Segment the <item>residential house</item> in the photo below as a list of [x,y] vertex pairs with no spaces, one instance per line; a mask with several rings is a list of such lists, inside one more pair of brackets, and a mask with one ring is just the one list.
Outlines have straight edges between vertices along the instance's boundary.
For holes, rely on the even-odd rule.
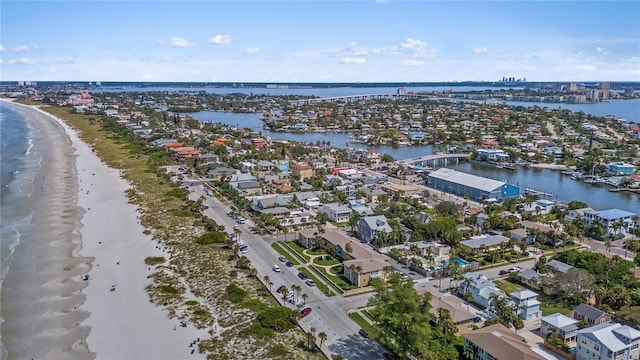
[[514,302],[514,307],[518,316],[524,320],[531,320],[541,317],[540,302],[537,298],[538,294],[535,292],[527,289],[511,292],[510,295],[510,299]]
[[291,166],[291,173],[295,176],[299,177],[301,181],[302,180],[313,177],[314,173],[313,168],[308,164],[297,164]]
[[[576,218],[583,218],[589,226],[594,223],[600,223],[604,228],[606,234],[614,233],[618,233],[622,231],[628,231],[633,225],[633,218],[638,214],[618,209],[611,209],[600,211],[595,210],[591,208],[585,208],[579,209],[570,210],[565,219],[568,220],[572,220]],[[621,224],[622,226],[618,228],[616,224]]]
[[414,195],[422,195],[422,189],[417,186],[409,184],[404,185],[400,184],[394,184],[388,183],[383,185],[382,184],[382,189],[392,196],[405,196],[403,197]]
[[231,186],[239,192],[242,196],[255,195],[261,195],[262,191],[259,182],[252,180],[247,181],[242,181],[238,182],[230,183]]
[[579,330],[577,340],[578,344],[576,354],[578,360],[596,359],[601,360],[637,360],[640,356],[640,331],[629,326],[616,323],[608,322]]
[[552,271],[557,272],[561,272],[566,274],[569,270],[573,268],[574,267],[565,263],[554,259],[555,260],[552,260],[547,263],[547,267],[551,269]]
[[453,296],[433,296],[430,301],[431,305],[430,312],[436,319],[438,322],[438,309],[442,308],[448,310],[452,320],[457,329],[457,334],[465,334],[471,332],[476,324],[481,320],[477,315],[467,310],[467,306],[463,307],[460,299]]
[[591,326],[611,321],[611,315],[605,312],[590,305],[583,303],[574,308],[573,313],[573,318],[579,321],[584,321]]
[[579,329],[577,325],[579,321],[559,313],[555,313],[541,318],[540,329],[542,336],[546,338],[550,334],[555,334],[561,338],[566,346],[572,347],[576,345],[577,335]]
[[549,200],[543,199],[538,199],[532,203],[524,206],[523,211],[533,213],[536,215],[547,214],[549,213],[555,204],[554,202]]
[[490,326],[481,328],[467,334],[463,334],[464,340],[464,352],[467,353],[467,348],[471,348],[472,355],[471,359],[476,360],[543,360],[546,358],[534,351],[527,343],[525,339],[501,324],[495,324]]
[[463,280],[458,288],[458,292],[463,298],[468,291],[472,295],[473,302],[485,308],[489,308],[490,306],[492,294],[501,297],[506,297],[506,294],[496,287],[496,285],[485,276],[471,272],[463,274],[464,279]]
[[483,247],[489,250],[494,250],[500,248],[500,244],[509,242],[509,238],[501,235],[483,235],[479,236],[471,237],[469,240],[461,241],[460,244],[468,247],[475,250],[481,249]]
[[328,204],[324,204],[318,209],[318,213],[327,214],[328,219],[333,222],[338,223],[343,223],[348,222],[352,210],[348,207],[344,205],[336,203],[332,203]]
[[254,196],[252,199],[252,203],[251,208],[255,211],[266,209],[278,206],[286,207],[292,201],[292,197],[279,194],[276,195],[272,195]]
[[542,274],[535,270],[526,268],[528,269],[524,269],[519,273],[522,284],[532,289],[541,290],[543,287],[544,278],[548,275],[546,274]]
[[385,281],[389,274],[389,270],[390,266],[388,262],[379,258],[366,258],[364,259],[359,259],[347,260],[343,262],[343,274],[348,281],[359,287],[367,286],[372,279],[380,278]]
[[275,187],[276,192],[283,193],[287,193],[294,189],[291,185],[291,183],[288,179],[280,178],[282,179],[277,179],[273,181],[273,183]]
[[361,218],[357,226],[357,231],[358,237],[361,241],[366,242],[371,242],[379,231],[383,231],[387,233],[391,233],[392,229],[388,222],[387,218],[383,215],[379,215],[377,216],[369,216]]
[[621,162],[613,162],[615,163],[611,163],[607,164],[606,168],[606,172],[610,174],[617,175],[621,175],[626,176],[635,174],[635,167],[634,165]]
[[387,194],[384,190],[377,188],[362,187],[360,190],[367,198],[369,202],[378,202],[379,197],[383,195],[387,195]]
[[447,255],[450,253],[451,247],[445,244],[434,242],[419,241],[414,243],[418,248],[422,257],[426,257],[429,254],[434,257],[442,257]]

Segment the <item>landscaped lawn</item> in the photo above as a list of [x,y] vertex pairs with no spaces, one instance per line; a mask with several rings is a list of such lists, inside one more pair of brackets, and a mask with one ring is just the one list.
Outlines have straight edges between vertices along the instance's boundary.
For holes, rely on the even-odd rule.
[[290,255],[291,254],[284,249],[283,249],[281,244],[277,243],[273,243],[272,246],[277,252],[283,256],[284,256],[295,265],[299,265],[300,263],[297,258],[294,257]]
[[358,313],[354,312],[348,315],[362,328],[370,334],[374,333],[374,327],[367,321]]
[[322,257],[318,257],[313,260],[314,264],[321,265],[335,265],[340,264],[340,261],[329,256],[328,257],[327,255],[325,260],[322,260]]
[[517,284],[507,281],[495,281],[496,286],[501,290],[507,294],[509,294],[515,291],[521,290],[524,288],[523,287]]
[[[319,280],[314,271],[308,269],[303,267],[302,267],[297,270],[306,274],[308,278],[314,281],[317,288],[321,290],[325,295],[330,296],[334,296],[335,294],[334,292],[329,289],[326,285]],[[304,284],[303,285],[308,287],[308,285]]]
[[352,289],[357,288],[357,286],[353,285],[347,281],[344,277],[336,275],[330,272],[327,272],[325,268],[322,268],[318,267],[314,269],[316,269],[321,272],[330,280],[344,291]]
[[294,251],[298,255],[304,259],[305,259],[307,263],[310,259],[311,258],[302,252],[306,249],[296,241],[290,241],[285,243],[288,247]]
[[572,313],[572,309],[563,303],[557,302],[551,299],[547,296],[543,294],[538,295],[538,300],[541,302],[540,307],[543,316],[545,316],[556,313],[560,313],[565,315],[569,315]]

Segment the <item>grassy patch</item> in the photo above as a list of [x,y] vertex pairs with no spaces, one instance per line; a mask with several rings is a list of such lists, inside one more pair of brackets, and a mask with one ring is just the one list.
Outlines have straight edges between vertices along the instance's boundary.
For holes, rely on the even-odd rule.
[[496,286],[501,290],[507,294],[510,294],[511,292],[518,291],[523,289],[523,287],[517,284],[512,283],[508,281],[495,281]]
[[161,264],[165,262],[165,258],[161,256],[157,257],[147,257],[145,260],[145,264],[148,265],[156,265]]
[[303,267],[298,270],[306,274],[308,278],[314,281],[316,285],[325,295],[329,296],[333,296],[335,295],[325,284],[321,282],[315,274],[317,274],[315,272]]
[[352,312],[354,313],[349,314],[350,318],[354,321],[362,328],[370,334],[374,333],[374,327],[358,313],[356,312]]
[[556,313],[560,313],[566,315],[570,315],[573,309],[566,304],[561,302],[558,302],[552,299],[548,296],[541,293],[537,299],[541,302],[540,307],[543,316],[545,316]]
[[291,241],[283,243],[285,247],[286,246],[292,251],[306,262],[309,262],[311,258],[307,255],[304,254],[304,252],[305,248],[296,241]]
[[320,257],[315,258],[313,261],[314,264],[325,266],[330,265],[335,265],[340,264],[340,261],[329,256],[328,255],[326,260],[322,260],[322,258]]
[[332,285],[334,284],[339,288],[335,289],[339,292],[341,292],[352,289],[357,288],[357,286],[350,284],[346,279],[341,276],[338,276],[327,272],[325,268],[317,267],[312,268],[321,274],[320,275],[328,281]]
[[296,257],[292,256],[290,252],[283,248],[283,245],[279,243],[273,243],[272,246],[280,255],[284,256],[291,262],[295,265],[299,265],[301,263],[300,262]]

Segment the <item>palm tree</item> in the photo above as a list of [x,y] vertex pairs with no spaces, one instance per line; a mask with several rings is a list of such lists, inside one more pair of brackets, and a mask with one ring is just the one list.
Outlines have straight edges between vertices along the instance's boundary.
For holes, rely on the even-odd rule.
[[610,252],[609,251],[611,247],[611,240],[606,240],[604,244],[605,244],[606,252]]
[[285,286],[283,286],[282,291],[282,298],[283,302],[286,302],[286,297],[289,292],[289,289]]
[[320,346],[322,346],[322,345],[327,339],[327,334],[325,332],[321,332],[318,335],[319,340],[320,338]]
[[301,296],[303,300],[303,301],[306,305],[306,301],[309,296],[307,293],[302,293],[302,296]]

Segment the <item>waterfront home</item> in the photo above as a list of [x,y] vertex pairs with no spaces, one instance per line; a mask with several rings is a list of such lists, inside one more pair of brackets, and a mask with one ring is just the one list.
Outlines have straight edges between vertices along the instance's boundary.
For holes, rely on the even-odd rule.
[[357,225],[357,234],[359,239],[364,242],[371,242],[375,237],[378,232],[382,231],[387,233],[391,233],[392,231],[391,227],[388,222],[387,218],[383,215],[376,216],[367,216],[360,219]]
[[492,161],[503,162],[509,160],[509,154],[502,150],[496,149],[476,149],[474,159],[481,161]]
[[464,351],[465,355],[470,347],[472,355],[471,359],[476,360],[545,360],[546,358],[536,352],[527,344],[526,339],[515,333],[501,324],[495,324],[490,326],[481,328],[467,334],[463,334],[464,342]]
[[566,346],[572,347],[576,345],[578,330],[579,329],[577,325],[579,321],[559,313],[556,313],[542,317],[540,321],[540,332],[545,339],[550,334],[555,334],[561,338]]
[[610,209],[599,211],[594,210],[590,208],[585,208],[581,209],[576,209],[570,211],[566,218],[570,220],[577,218],[583,218],[587,223],[589,225],[596,223],[600,224],[604,227],[606,235],[611,234],[617,234],[623,232],[628,232],[634,223],[633,219],[637,214],[623,210],[617,209]]
[[510,298],[513,303],[513,308],[516,309],[516,314],[524,320],[531,320],[541,317],[540,302],[537,298],[538,294],[535,292],[527,289],[511,292],[510,294]]
[[573,309],[573,318],[579,321],[584,321],[591,326],[611,321],[611,315],[605,312],[590,305],[582,303]]
[[577,338],[577,359],[621,360],[633,360],[640,358],[640,331],[632,327],[616,323],[608,322],[579,330]]
[[532,204],[527,204],[523,207],[523,211],[533,213],[537,215],[544,214],[548,214],[552,209],[555,204],[554,202],[549,200],[543,199],[536,199]]
[[318,213],[323,214],[327,214],[327,218],[331,221],[337,223],[343,223],[348,222],[352,210],[348,207],[344,205],[336,203],[330,203],[328,204],[324,204],[318,209]]
[[441,168],[429,174],[427,186],[439,190],[459,196],[463,196],[475,201],[484,201],[488,199],[501,199],[520,196],[520,188],[514,185],[508,183],[453,170],[448,168]]
[[616,175],[631,175],[635,174],[635,170],[636,170],[634,165],[621,162],[615,162],[607,164],[605,171],[609,174]]

